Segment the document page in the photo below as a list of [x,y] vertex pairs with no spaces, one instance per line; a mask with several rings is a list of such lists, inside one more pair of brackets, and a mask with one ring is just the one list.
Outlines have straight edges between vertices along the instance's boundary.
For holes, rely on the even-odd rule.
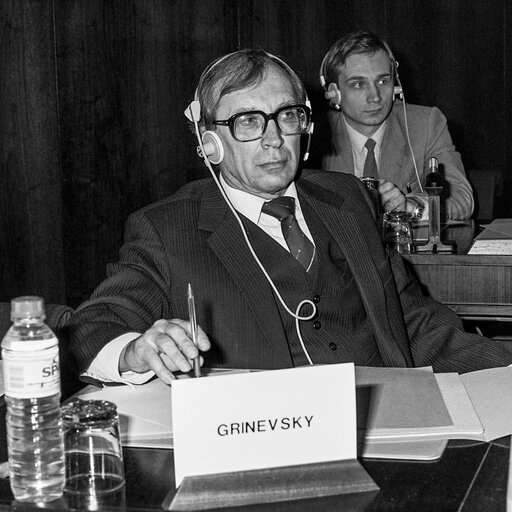
[[512,367],[504,367],[477,371],[461,375],[460,377],[467,391],[475,409],[484,427],[483,440],[490,441],[512,434]]
[[512,219],[496,219],[487,225],[481,225],[484,229],[476,238],[468,253],[469,254],[507,255],[512,255]]
[[[124,446],[169,448],[173,448],[173,435],[171,401],[171,386],[167,385],[160,379],[156,378],[143,385],[133,386],[124,385],[99,388],[91,386],[86,387],[75,395],[84,400],[93,399],[107,400],[115,403],[118,410],[121,434],[121,441]],[[250,370],[203,369],[203,374],[206,378],[221,374],[246,372]],[[177,374],[178,379],[194,378],[192,373],[187,374]]]
[[480,240],[475,240],[475,241],[468,252],[471,255],[475,254],[482,255],[512,255],[512,240],[502,239],[484,239]]

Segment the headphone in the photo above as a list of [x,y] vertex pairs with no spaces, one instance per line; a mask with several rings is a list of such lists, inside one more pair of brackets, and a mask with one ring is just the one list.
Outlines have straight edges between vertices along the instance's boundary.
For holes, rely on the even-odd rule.
[[[185,116],[196,126],[196,135],[198,142],[197,152],[199,156],[213,164],[219,164],[224,159],[224,148],[221,139],[215,131],[211,130],[206,130],[201,134],[198,128],[201,118],[201,105],[199,99],[199,92],[202,88],[205,77],[217,66],[226,59],[238,52],[233,52],[219,58],[211,63],[202,73],[194,94],[194,99],[188,106],[185,111]],[[273,61],[278,63],[295,79],[297,83],[302,83],[297,75],[288,64],[274,55],[267,53],[268,57]],[[311,120],[307,129],[308,140],[305,153],[303,157],[304,162],[308,159],[310,145],[314,124]],[[309,108],[312,116],[311,104],[304,86],[302,87],[306,96],[305,103]]]
[[[207,130],[200,134],[199,123],[201,119],[201,107],[199,99],[199,91],[206,75],[217,65],[225,59],[237,52],[233,52],[216,60],[203,71],[194,95],[194,99],[185,110],[185,116],[193,123],[198,143],[197,153],[202,158],[227,205],[233,214],[248,248],[253,258],[281,304],[287,313],[294,318],[298,338],[303,351],[309,364],[313,365],[312,359],[305,345],[300,328],[300,321],[309,321],[316,315],[317,307],[315,303],[309,299],[301,300],[294,312],[288,307],[274,283],[255,252],[239,214],[233,206],[211,165],[220,163],[224,156],[224,150],[222,142],[217,133],[211,130]],[[270,59],[280,63],[300,84],[302,83],[294,71],[279,58],[267,53]],[[313,126],[311,120],[307,130],[308,138],[308,143],[304,160],[307,159]],[[311,307],[311,313],[304,315],[299,314],[306,304]],[[306,105],[311,108],[307,94],[303,86],[306,97]]]
[[[320,82],[324,90],[325,98],[331,102],[337,110],[340,110],[341,97],[341,93],[336,83],[332,82],[326,87],[325,72],[325,68],[327,61],[330,57],[334,47],[334,45],[326,54],[323,59],[320,68]],[[390,61],[392,68],[392,73],[395,84],[393,93],[393,97],[398,96],[403,100],[403,89],[399,78],[398,69],[399,64],[394,57],[390,48],[386,42],[380,39],[380,41]]]

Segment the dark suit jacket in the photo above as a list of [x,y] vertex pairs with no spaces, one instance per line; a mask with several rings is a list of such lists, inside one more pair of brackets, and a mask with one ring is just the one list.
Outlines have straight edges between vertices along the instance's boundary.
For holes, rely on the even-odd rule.
[[[424,185],[430,157],[436,157],[443,168],[444,176],[447,182],[447,195],[444,206],[447,218],[469,218],[473,212],[474,203],[471,186],[468,182],[460,155],[456,150],[448,130],[446,118],[438,108],[406,104],[407,126],[422,185]],[[405,121],[402,102],[397,99],[387,120],[388,124],[383,138],[379,168],[379,177],[390,181],[406,194],[406,184],[410,184],[413,192],[420,192],[416,176],[411,152],[407,142]],[[326,170],[354,173],[353,155],[350,141],[341,112],[332,110],[327,113],[332,135],[332,153],[324,157],[322,167]]]
[[[69,324],[70,343],[83,371],[102,347],[115,337],[130,331],[144,332],[158,319],[187,318],[187,284],[191,283],[195,293],[198,321],[213,343],[211,351],[205,355],[206,365],[240,368],[279,368],[292,366],[292,362],[276,300],[271,289],[250,254],[233,215],[228,209],[212,180],[201,180],[189,184],[172,196],[131,215],[127,223],[125,238],[118,263],[108,266],[108,277],[96,290],[89,301],[78,308]],[[305,171],[297,183],[300,200],[306,202],[321,219],[345,255],[373,326],[376,339],[384,364],[390,366],[414,366],[432,365],[436,371],[466,371],[512,363],[511,352],[485,338],[461,332],[459,319],[446,307],[421,295],[417,284],[410,278],[398,253],[384,251],[367,194],[358,179],[348,174]]]

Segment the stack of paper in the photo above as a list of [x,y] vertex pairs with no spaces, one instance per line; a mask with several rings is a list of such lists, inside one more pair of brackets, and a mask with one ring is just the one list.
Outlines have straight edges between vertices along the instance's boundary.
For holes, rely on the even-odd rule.
[[[483,427],[473,407],[458,374],[444,374],[434,375],[431,368],[374,368],[360,367],[356,369],[359,428],[364,430],[366,439],[380,442],[412,439],[423,440],[455,438],[474,438],[483,434]],[[368,410],[367,418],[363,417]],[[365,395],[369,395],[369,401]]]
[[85,400],[107,400],[116,403],[120,422],[121,440],[123,446],[172,448],[172,430],[171,397],[170,387],[158,378],[143,385],[134,387],[123,386],[111,386],[100,388],[89,386],[78,392],[75,396]]
[[[435,458],[441,454],[447,439],[470,439],[488,441],[512,434],[512,368],[498,368],[459,375],[455,373],[433,374],[431,369],[379,368],[356,367],[356,377],[358,416],[358,427],[361,432],[360,454],[367,457],[423,459]],[[121,422],[122,440],[125,446],[172,447],[171,387],[156,379],[146,384],[133,388],[126,386],[107,387],[100,389],[89,386],[77,394],[84,399],[103,399],[112,401],[117,404]]]
[[481,254],[504,255],[512,255],[512,219],[495,219],[489,224],[484,226],[484,231],[478,235],[468,253],[469,254]]
[[[173,448],[171,397],[171,387],[159,379],[155,379],[145,384],[137,386],[108,386],[101,388],[88,386],[80,391],[75,395],[84,400],[95,399],[107,400],[116,404],[119,416],[122,445],[127,446],[142,447]],[[203,369],[203,375],[207,378],[228,373],[235,373],[249,372],[246,370]],[[193,374],[177,374],[179,379],[193,378]]]
[[448,439],[459,438],[478,438],[483,435],[483,428],[460,379],[457,374],[442,374],[434,375],[431,368],[376,368],[356,367],[358,418],[358,424],[360,431],[359,452],[363,457],[426,460],[434,460],[442,455]]

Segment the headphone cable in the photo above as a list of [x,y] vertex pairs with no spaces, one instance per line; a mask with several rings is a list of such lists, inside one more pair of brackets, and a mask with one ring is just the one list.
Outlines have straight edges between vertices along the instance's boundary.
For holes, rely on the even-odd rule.
[[401,95],[402,104],[403,108],[404,120],[406,135],[408,146],[412,156],[413,164],[418,185],[422,194],[424,191],[421,181],[416,161],[410,137],[408,125],[405,96],[404,94],[402,85],[399,79],[397,74],[396,78],[397,82],[402,90]]
[[[310,366],[314,364],[305,345],[304,341],[301,334],[299,320],[306,321],[313,319],[317,312],[317,308],[315,303],[309,299],[305,299],[300,302],[294,312],[288,307],[271,278],[258,257],[249,239],[241,218],[229,199],[212,166],[205,151],[197,120],[194,115],[193,123],[200,150],[198,152],[202,158],[223,197],[238,223],[247,246],[253,258],[263,273],[282,306],[288,314],[294,318],[299,341]],[[305,304],[309,304],[313,310],[311,314],[304,316],[300,316],[300,311]]]

